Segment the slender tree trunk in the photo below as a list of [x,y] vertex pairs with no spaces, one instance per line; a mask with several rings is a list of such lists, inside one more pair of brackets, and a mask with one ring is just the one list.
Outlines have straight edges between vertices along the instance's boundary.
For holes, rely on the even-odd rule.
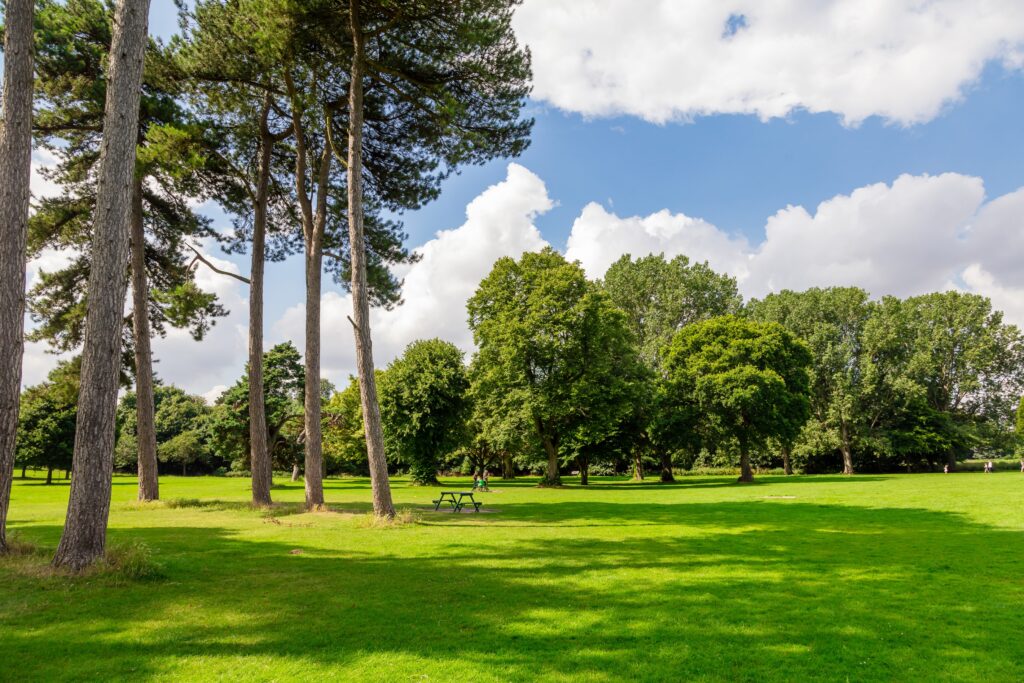
[[263,507],[271,505],[272,465],[268,444],[263,377],[263,305],[265,253],[265,242],[272,148],[273,141],[268,129],[270,98],[269,94],[265,100],[261,114],[261,134],[257,183],[254,213],[250,275],[248,365],[250,466],[252,479],[252,502],[254,506]]
[[786,475],[792,475],[793,473],[791,462],[791,448],[788,446],[782,446],[782,455],[783,461],[784,471]]
[[304,412],[305,496],[307,509],[321,509],[324,505],[324,497],[322,475],[323,467],[321,421],[321,380],[320,376],[321,328],[320,322],[321,314],[322,234],[315,229],[307,248],[306,265],[305,377],[304,398]]
[[22,372],[27,225],[30,196],[32,103],[33,95],[33,38],[34,0],[7,0],[5,8],[4,65],[0,135],[0,554],[6,553],[6,522],[12,485]]
[[578,460],[578,464],[580,468],[580,480],[581,486],[589,486],[589,458],[580,457]]
[[845,420],[841,420],[841,443],[840,447],[843,459],[843,474],[848,475],[854,474],[854,470],[850,443],[848,426]]
[[27,466],[23,466],[21,472],[21,479],[23,480],[27,478]]
[[506,452],[502,454],[501,462],[502,470],[502,480],[511,480],[515,479],[515,473],[514,464],[512,460],[511,454]]
[[667,451],[663,451],[660,456],[661,464],[661,470],[660,481],[663,483],[675,483],[675,479],[673,471],[673,466],[671,453]]
[[71,475],[71,471],[69,470],[65,470],[64,480],[70,480]]
[[359,0],[350,0],[350,17],[353,42],[353,58],[350,83],[348,157],[348,197],[351,262],[351,285],[355,334],[355,347],[373,498],[374,514],[381,517],[393,518],[395,513],[390,490],[372,353],[362,201],[362,177],[364,41],[359,13]]
[[46,485],[50,485],[52,484],[53,476],[53,467],[48,467],[47,470]]
[[952,447],[947,450],[947,462],[950,472],[956,471],[957,466],[957,462],[955,450]]
[[745,441],[740,441],[741,459],[741,474],[739,478],[739,482],[749,483],[754,481],[753,473],[751,466],[748,446]]
[[131,272],[133,299],[133,324],[135,355],[138,462],[138,500],[143,501],[159,500],[159,490],[155,419],[155,407],[149,314],[149,290],[147,280],[141,180],[136,178],[133,186],[131,228]]
[[78,572],[104,555],[111,494],[116,407],[121,359],[121,337],[131,216],[131,206],[143,65],[146,47],[149,0],[122,0],[116,11],[111,50],[92,245],[80,387],[69,504],[64,530],[53,563]]
[[300,475],[300,468],[298,464],[293,464],[292,472],[291,477],[291,481],[294,482],[298,480]]
[[187,461],[183,459],[182,466],[182,475],[183,477],[187,476]]

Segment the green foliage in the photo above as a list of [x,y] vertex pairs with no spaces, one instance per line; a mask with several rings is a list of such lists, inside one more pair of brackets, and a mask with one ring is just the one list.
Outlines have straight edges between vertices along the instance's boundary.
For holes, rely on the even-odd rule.
[[25,389],[21,396],[16,454],[16,463],[22,466],[41,467],[48,470],[47,482],[51,481],[49,472],[55,469],[71,470],[78,402],[80,357],[69,362],[62,361],[49,373],[47,381]]
[[742,479],[751,479],[749,457],[751,450],[763,446],[768,439],[793,440],[807,419],[809,412],[807,371],[812,358],[806,346],[778,324],[752,322],[732,316],[725,316],[685,327],[676,334],[665,353],[663,361],[667,376],[664,391],[664,403],[694,418],[696,426],[717,439],[731,439],[738,445],[741,457]]
[[[212,453],[207,443],[206,426],[211,410],[202,397],[189,394],[180,388],[172,385],[156,385],[154,389],[155,425],[158,460],[164,463],[175,463],[182,467],[195,462],[211,464]],[[121,469],[134,469],[137,461],[137,423],[136,396],[134,392],[126,392],[121,399],[117,411],[118,438],[115,453],[115,466]],[[191,442],[193,455],[183,460],[183,447]],[[175,446],[167,448],[167,444],[177,441]]]
[[394,458],[407,465],[411,476],[416,483],[428,485],[437,483],[437,473],[443,458],[460,446],[464,436],[464,425],[471,411],[467,395],[469,382],[461,351],[451,343],[436,339],[416,341],[409,345],[402,356],[391,363],[381,377],[380,390],[380,406],[386,446]]
[[615,305],[624,311],[645,363],[654,370],[660,367],[660,352],[671,340],[676,331],[687,325],[719,316],[737,313],[742,304],[735,278],[714,272],[707,263],[691,263],[685,255],[679,255],[667,261],[663,254],[633,259],[626,253],[609,267],[601,284]]
[[[288,422],[301,421],[304,384],[304,370],[299,352],[291,342],[284,342],[273,347],[263,355],[264,394],[269,450],[276,463],[289,468],[300,459],[302,449],[296,438],[297,434],[285,432]],[[248,376],[247,372],[217,399],[208,423],[208,439],[212,449],[219,457],[233,463],[233,469],[245,470],[249,468]]]
[[[325,465],[329,473],[340,472],[369,476],[368,457],[362,412],[358,379],[350,375],[349,382],[344,390],[334,393],[323,406],[323,433]],[[377,385],[381,385],[383,371],[376,371]]]
[[515,424],[530,424],[547,455],[546,484],[559,483],[559,450],[563,439],[571,439],[575,445],[568,446],[567,455],[612,440],[627,424],[634,404],[635,350],[624,315],[599,288],[587,280],[578,263],[570,263],[549,247],[538,253],[525,253],[518,262],[508,258],[499,259],[468,303],[469,321],[478,350],[474,365],[474,392],[486,410]]

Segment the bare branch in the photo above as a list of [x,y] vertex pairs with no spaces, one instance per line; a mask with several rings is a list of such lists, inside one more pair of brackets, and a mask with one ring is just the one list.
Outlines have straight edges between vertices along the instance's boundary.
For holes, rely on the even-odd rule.
[[201,262],[216,273],[234,278],[247,284],[251,284],[249,279],[238,274],[223,270],[217,267],[202,255],[200,251],[186,241],[185,246],[194,252],[195,256],[189,266],[190,270],[197,262]]

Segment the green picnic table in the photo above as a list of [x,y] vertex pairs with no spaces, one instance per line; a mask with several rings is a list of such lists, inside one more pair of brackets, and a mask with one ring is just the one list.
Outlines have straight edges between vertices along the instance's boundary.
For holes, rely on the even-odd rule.
[[439,499],[431,501],[435,504],[435,511],[437,511],[442,503],[448,503],[451,507],[453,512],[458,513],[465,507],[472,506],[477,513],[483,503],[474,500],[474,495],[472,491],[441,491]]

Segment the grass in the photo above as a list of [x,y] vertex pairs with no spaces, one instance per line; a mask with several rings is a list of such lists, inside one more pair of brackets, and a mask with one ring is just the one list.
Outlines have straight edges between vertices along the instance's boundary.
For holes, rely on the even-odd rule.
[[101,572],[73,578],[25,568],[45,566],[59,538],[68,487],[16,480],[10,520],[23,552],[0,562],[0,679],[33,680],[528,680],[583,681],[647,680],[1024,680],[1024,475],[1003,471],[993,474],[762,478],[758,485],[740,486],[727,477],[691,477],[674,486],[597,478],[589,488],[538,489],[530,481],[492,482],[495,493],[480,495],[489,514],[434,513],[427,505],[435,491],[395,481],[395,501],[406,510],[399,522],[381,527],[368,519],[369,487],[365,480],[327,480],[328,512],[302,513],[302,483],[276,482],[274,510],[251,510],[245,479],[164,477],[161,484],[166,503],[135,504],[135,480],[115,477],[110,536],[112,548],[134,548],[126,561],[141,574]]

